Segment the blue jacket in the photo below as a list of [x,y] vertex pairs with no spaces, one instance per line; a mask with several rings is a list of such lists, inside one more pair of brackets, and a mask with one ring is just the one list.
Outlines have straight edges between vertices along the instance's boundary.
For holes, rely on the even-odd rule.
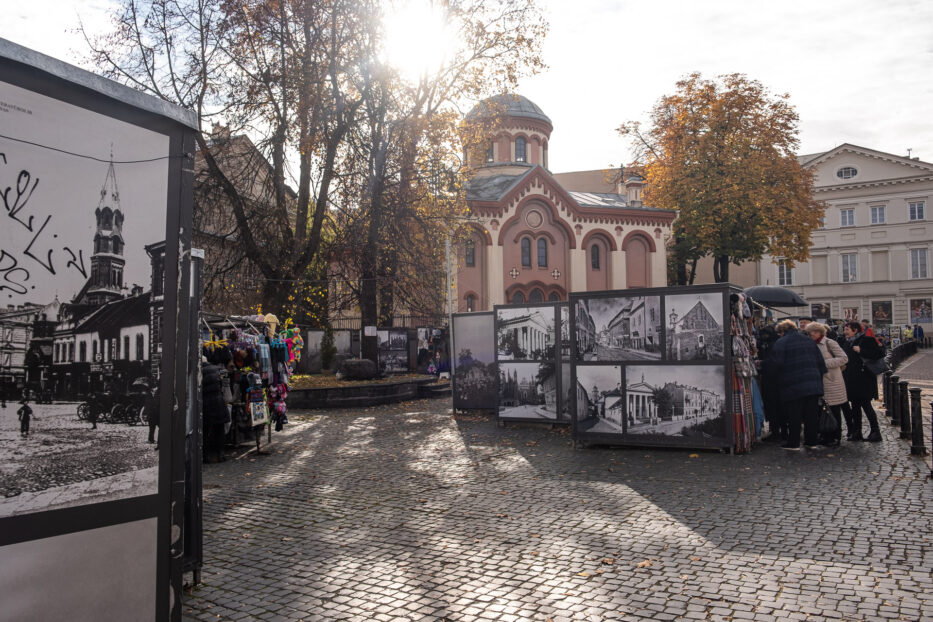
[[793,330],[780,338],[773,347],[770,358],[778,377],[779,398],[783,402],[790,401],[810,396],[822,396],[824,392],[823,376],[827,371],[823,357],[816,344],[811,338]]

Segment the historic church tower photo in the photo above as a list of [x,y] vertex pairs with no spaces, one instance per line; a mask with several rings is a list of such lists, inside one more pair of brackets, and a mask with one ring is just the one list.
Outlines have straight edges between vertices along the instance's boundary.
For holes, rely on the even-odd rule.
[[123,255],[125,243],[122,234],[124,216],[120,206],[120,197],[115,174],[114,164],[111,162],[102,188],[100,202],[95,212],[96,224],[96,232],[94,238],[93,254],[90,259],[90,273],[88,282],[77,297],[76,302],[93,305],[101,305],[124,297],[124,275],[125,259]]

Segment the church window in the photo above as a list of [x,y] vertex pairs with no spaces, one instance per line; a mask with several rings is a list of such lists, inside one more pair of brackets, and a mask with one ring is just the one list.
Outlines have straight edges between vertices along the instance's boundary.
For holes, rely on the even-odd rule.
[[68,361],[70,362],[74,362],[74,353],[75,355],[74,348],[74,344],[73,342],[68,344]]
[[521,239],[521,262],[523,267],[531,267],[531,239],[526,237]]
[[528,299],[530,303],[539,303],[544,302],[544,297],[543,293],[540,289],[536,288],[531,291]]
[[526,140],[522,137],[518,137],[515,141],[515,161],[520,162],[527,162],[526,147]]
[[596,270],[600,270],[600,250],[598,245],[595,244],[591,246],[591,263],[592,269]]
[[475,244],[473,240],[467,240],[465,247],[465,263],[467,267],[475,267]]
[[87,362],[87,343],[82,341],[79,345],[79,362]]
[[466,296],[466,312],[473,312],[475,305],[475,296],[471,294]]
[[838,178],[846,180],[849,179],[854,178],[858,173],[857,169],[851,166],[847,166],[839,169],[836,174]]
[[548,167],[548,146],[546,142],[543,146],[543,165],[546,170]]
[[92,342],[92,361],[95,362],[97,361],[98,353],[98,343],[96,340]]
[[548,267],[547,251],[547,240],[543,238],[539,238],[537,241],[537,265],[540,267]]
[[521,304],[525,303],[525,298],[523,292],[518,291],[513,294],[512,303],[515,304]]
[[129,336],[123,336],[123,358],[128,360],[130,357],[130,340]]
[[548,297],[548,301],[551,302],[560,302],[560,295],[556,292],[552,292]]

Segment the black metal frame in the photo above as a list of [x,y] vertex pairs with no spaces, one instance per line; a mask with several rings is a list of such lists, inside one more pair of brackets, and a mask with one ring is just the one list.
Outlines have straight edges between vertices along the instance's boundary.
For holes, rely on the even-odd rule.
[[[690,439],[680,440],[673,436],[668,439],[623,433],[616,434],[585,432],[579,429],[579,416],[576,399],[571,400],[572,436],[577,441],[595,444],[693,448],[730,449],[734,446],[734,427],[731,415],[732,394],[730,294],[741,290],[728,284],[715,285],[633,289],[574,293],[570,293],[571,384],[577,387],[577,366],[619,366],[621,370],[622,397],[626,396],[628,381],[626,372],[630,366],[671,368],[714,365],[722,367],[724,378],[724,411],[723,435],[706,443],[697,443]],[[576,302],[582,300],[601,298],[629,298],[660,296],[661,332],[661,360],[624,360],[581,362],[578,356]],[[723,360],[714,362],[671,360],[668,355],[667,297],[681,295],[698,295],[712,293],[721,294],[722,314],[718,319],[722,322]],[[623,420],[627,419],[628,412],[624,411]]]
[[493,329],[489,337],[493,342],[493,360],[485,364],[496,363],[495,344],[496,335],[495,330],[495,311],[483,311],[481,312],[472,312],[456,313],[452,314],[452,325],[450,333],[451,337],[451,373],[452,395],[452,403],[454,410],[498,410],[498,372],[496,372],[496,390],[494,401],[487,406],[468,408],[461,405],[458,406],[457,399],[458,392],[457,387],[457,380],[456,367],[458,342],[456,328],[458,318],[471,318],[488,317],[490,318]]

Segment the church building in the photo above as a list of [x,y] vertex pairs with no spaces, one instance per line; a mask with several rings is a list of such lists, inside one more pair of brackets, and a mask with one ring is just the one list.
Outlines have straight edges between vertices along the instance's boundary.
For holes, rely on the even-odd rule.
[[570,292],[666,286],[666,244],[676,212],[642,205],[643,180],[635,174],[615,182],[606,180],[604,172],[553,174],[548,170],[548,149],[553,123],[536,104],[519,95],[501,95],[480,102],[465,118],[464,124],[484,128],[490,134],[484,154],[465,154],[472,168],[466,196],[471,219],[467,238],[459,250],[455,280],[456,310],[462,312],[489,310],[496,304],[567,301]]

